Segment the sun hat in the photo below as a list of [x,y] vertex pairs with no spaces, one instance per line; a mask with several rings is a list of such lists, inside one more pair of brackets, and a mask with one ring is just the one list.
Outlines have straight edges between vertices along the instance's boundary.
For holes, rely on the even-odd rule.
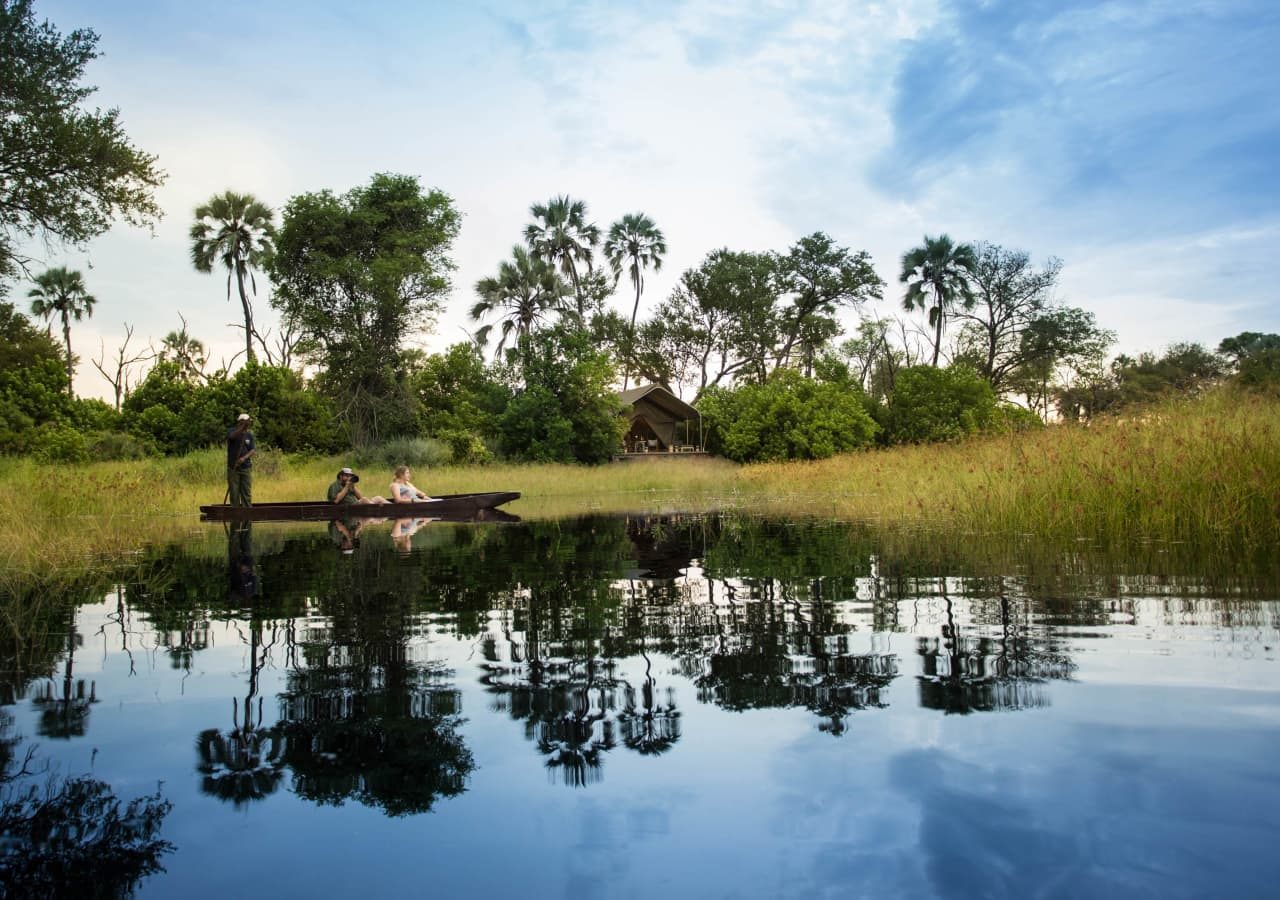
[[343,475],[348,475],[352,477],[353,482],[358,482],[359,478],[350,467],[344,467],[339,470],[338,475],[339,479]]

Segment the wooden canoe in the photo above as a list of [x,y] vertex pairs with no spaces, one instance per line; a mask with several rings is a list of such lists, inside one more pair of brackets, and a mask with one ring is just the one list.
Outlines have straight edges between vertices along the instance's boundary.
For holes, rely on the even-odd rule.
[[255,504],[250,506],[208,505],[200,507],[201,519],[211,521],[320,521],[361,517],[384,518],[432,518],[456,521],[486,521],[510,521],[515,518],[495,508],[521,497],[520,492],[491,492],[440,496],[424,502],[380,504],[336,504],[324,501],[298,501]]

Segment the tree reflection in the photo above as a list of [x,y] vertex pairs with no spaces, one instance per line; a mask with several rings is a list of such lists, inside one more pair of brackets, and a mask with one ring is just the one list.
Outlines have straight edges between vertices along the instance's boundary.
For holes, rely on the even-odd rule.
[[122,803],[108,784],[87,776],[60,778],[34,764],[34,747],[20,751],[21,738],[11,733],[14,718],[0,715],[0,853],[0,896],[27,897],[77,896],[111,898],[129,896],[144,877],[163,870],[159,858],[175,848],[159,836],[161,825],[173,806],[158,793]]
[[59,686],[52,678],[37,686],[33,694],[32,701],[40,711],[37,733],[45,737],[62,740],[85,736],[91,706],[97,702],[96,683],[74,678],[74,662],[76,650],[84,643],[75,626],[74,610],[70,610],[69,620],[66,627],[66,639],[62,678]]
[[999,598],[1000,636],[962,635],[956,618],[953,600],[947,595],[944,582],[945,624],[941,625],[941,638],[918,638],[917,651],[922,658],[923,673],[918,679],[921,706],[952,714],[965,714],[977,711],[1004,711],[1047,707],[1050,701],[1045,687],[1048,681],[1070,679],[1076,665],[1060,646],[1045,634],[1034,635],[1029,627],[1014,621],[1011,602],[1006,596]]
[[645,678],[641,688],[641,703],[637,707],[635,690],[629,684],[625,690],[625,708],[619,715],[623,742],[627,747],[644,755],[657,755],[667,752],[680,738],[680,712],[676,709],[674,689],[668,687],[665,691],[665,702],[660,704],[656,700],[656,683],[652,676],[652,664],[647,654],[641,653],[645,661]]

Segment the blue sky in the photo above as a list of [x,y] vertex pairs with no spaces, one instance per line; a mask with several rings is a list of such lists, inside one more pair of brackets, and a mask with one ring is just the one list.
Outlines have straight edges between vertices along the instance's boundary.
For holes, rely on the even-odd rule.
[[[47,261],[81,266],[100,304],[93,320],[80,327],[75,348],[86,359],[120,339],[124,320],[157,339],[185,318],[218,356],[234,353],[236,306],[224,302],[224,281],[190,270],[185,237],[193,207],[223,188],[250,191],[277,208],[302,190],[349,189],[379,170],[411,173],[453,195],[464,215],[453,297],[435,330],[418,340],[432,350],[461,338],[474,281],[490,273],[520,235],[529,204],[563,192],[583,199],[602,228],[626,212],[644,210],[666,231],[670,252],[663,272],[647,279],[646,307],[664,298],[679,275],[713,248],[778,249],[819,228],[852,248],[869,250],[888,287],[885,308],[897,306],[897,259],[927,233],[994,242],[1065,260],[1060,299],[1093,310],[1127,350],[1156,349],[1176,340],[1216,341],[1245,329],[1280,331],[1280,290],[1270,272],[1280,254],[1280,71],[1272,49],[1280,40],[1280,4],[1263,0],[1117,2],[910,0],[900,2],[410,3],[184,3],[37,0],[37,12],[65,30],[85,25],[100,32],[103,55],[89,70],[101,104],[119,106],[129,132],[170,174],[159,198],[167,214],[154,235],[119,227],[81,252],[53,249]],[[77,384],[86,393],[104,388],[86,362]]]

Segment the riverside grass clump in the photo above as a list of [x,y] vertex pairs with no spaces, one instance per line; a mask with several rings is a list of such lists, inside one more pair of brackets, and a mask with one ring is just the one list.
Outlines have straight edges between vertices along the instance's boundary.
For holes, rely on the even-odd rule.
[[[818,462],[736,465],[721,459],[675,457],[590,467],[546,464],[431,467],[414,472],[416,484],[433,494],[512,489],[524,495],[507,509],[526,518],[553,518],[583,513],[733,510],[789,517],[816,516],[871,523],[884,528],[948,532],[976,544],[984,536],[1029,537],[1066,546],[1081,542],[1118,548],[1141,542],[1170,542],[1195,550],[1256,555],[1280,546],[1280,398],[1224,388],[1193,399],[1173,400],[1085,426],[1059,425],[1037,431],[985,436],[957,442],[856,452]],[[0,490],[10,531],[0,559],[5,571],[32,572],[122,558],[144,544],[188,538],[203,528],[197,520],[198,505],[222,502],[225,487],[223,451],[215,449],[177,458],[62,466],[10,458],[0,472]],[[254,497],[257,502],[321,497],[346,457],[306,458],[263,452],[255,464]],[[368,494],[386,494],[392,475],[388,470],[361,469],[361,488]]]

